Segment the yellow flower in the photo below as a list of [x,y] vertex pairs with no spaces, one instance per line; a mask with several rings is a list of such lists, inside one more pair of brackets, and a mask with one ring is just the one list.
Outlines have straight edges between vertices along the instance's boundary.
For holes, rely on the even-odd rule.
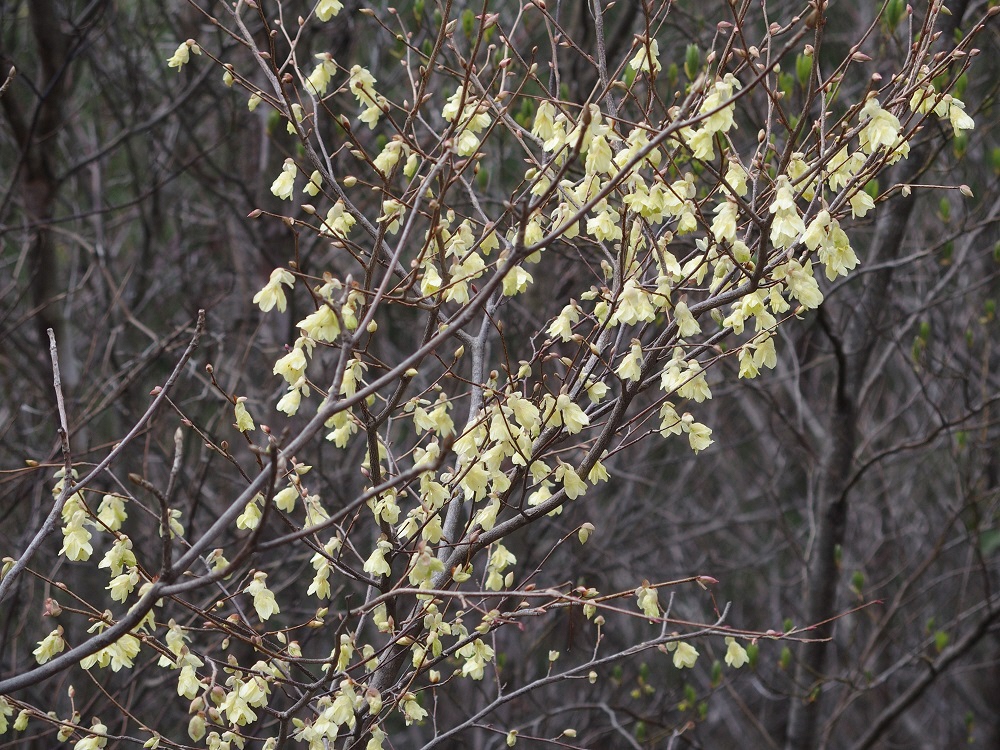
[[536,136],[543,141],[550,139],[555,133],[555,109],[553,104],[549,100],[544,100],[539,105],[536,111],[531,132]]
[[373,166],[383,175],[388,176],[392,169],[404,155],[408,154],[409,148],[400,140],[395,139],[388,142],[386,146],[373,162]]
[[747,652],[732,636],[724,638],[728,646],[725,658],[725,663],[729,666],[737,669],[748,663],[749,659]]
[[586,229],[587,233],[599,241],[610,241],[622,239],[622,231],[618,221],[618,213],[610,207],[606,208],[595,216],[587,220]]
[[244,511],[236,520],[236,528],[243,529],[251,530],[257,527],[262,516],[262,512],[258,503],[261,497],[259,494],[246,504]]
[[898,119],[889,112],[881,108],[879,101],[872,97],[864,105],[862,112],[868,119],[859,136],[861,148],[866,154],[873,154],[880,146],[891,150],[896,147],[900,138],[901,127]]
[[678,394],[683,398],[688,398],[700,403],[713,397],[705,377],[704,372],[699,363],[695,360],[691,360],[686,363],[687,372],[683,373],[681,377],[683,381],[677,389]]
[[714,442],[711,438],[712,430],[704,424],[694,421],[690,414],[685,414],[681,421],[682,428],[688,433],[689,443],[692,449],[696,454],[702,450],[706,449]]
[[271,189],[272,194],[282,200],[290,200],[294,191],[294,182],[297,175],[297,167],[292,159],[288,158],[284,162],[281,173],[272,184]]
[[579,476],[573,467],[564,463],[560,463],[555,472],[555,478],[562,483],[567,497],[572,500],[585,494],[587,490],[587,485]]
[[63,629],[61,625],[55,630],[54,630],[41,641],[33,652],[37,662],[43,664],[65,649],[65,642],[63,638]]
[[121,525],[127,517],[124,507],[124,499],[115,495],[108,494],[103,497],[98,509],[98,520],[102,523],[109,529],[113,531],[120,529]]
[[774,215],[770,231],[770,238],[773,245],[780,249],[787,249],[797,242],[805,231],[804,223],[795,204],[794,193],[787,176],[783,175],[776,180],[775,198],[769,209]]
[[636,381],[640,379],[641,375],[641,367],[643,355],[641,343],[638,339],[633,339],[629,351],[622,360],[615,372],[621,379],[631,381]]
[[329,209],[324,223],[323,234],[345,239],[356,222],[355,218],[345,210],[346,207],[344,202],[341,198]]
[[724,240],[731,243],[736,240],[737,222],[739,214],[737,204],[730,200],[726,200],[718,205],[713,212],[717,215],[712,223],[711,230],[716,240],[720,242]]
[[386,224],[386,231],[390,234],[396,234],[401,226],[402,220],[405,213],[405,205],[399,201],[393,199],[389,199],[384,202],[382,208],[383,214],[377,218],[379,222]]
[[606,137],[602,134],[598,134],[593,137],[588,148],[585,164],[585,168],[588,174],[602,173],[605,174],[611,173],[613,153]]
[[220,706],[220,710],[226,713],[227,719],[231,722],[241,726],[256,720],[257,716],[255,712],[251,709],[249,705],[239,694],[240,680],[235,680],[236,689],[228,693],[224,701]]
[[852,217],[857,218],[863,217],[875,206],[874,201],[870,195],[862,189],[853,194],[849,200],[852,210]]
[[674,310],[675,321],[677,322],[681,336],[685,338],[698,334],[702,328],[688,308],[684,301],[680,301],[675,305]]
[[287,301],[282,285],[290,287],[294,286],[294,277],[288,270],[278,268],[272,271],[268,283],[254,297],[252,301],[259,306],[263,312],[268,312],[276,306],[280,312],[285,312]]
[[251,416],[248,412],[245,405],[246,397],[239,397],[235,406],[236,427],[241,432],[247,432],[255,430],[255,425]]
[[280,609],[275,599],[274,594],[267,589],[265,581],[267,577],[266,573],[258,571],[254,575],[253,580],[244,591],[253,597],[253,604],[259,618],[263,621],[265,621],[275,614],[279,613]]
[[306,81],[306,89],[318,96],[321,96],[326,93],[330,82],[337,69],[332,57],[329,53],[321,53],[314,56],[321,61],[314,69]]
[[485,665],[494,658],[494,650],[480,639],[470,642],[457,651],[457,656],[466,660],[462,668],[462,676],[469,676],[474,680],[483,680]]
[[185,665],[181,670],[178,680],[177,691],[178,695],[191,699],[197,696],[201,686],[194,667],[190,665]]
[[658,618],[660,615],[660,610],[657,590],[645,583],[635,590],[638,606],[645,616],[652,618]]
[[975,126],[975,121],[965,111],[965,104],[961,101],[957,99],[951,98],[948,109],[948,117],[951,124],[956,135],[962,130],[972,130]]
[[648,322],[655,319],[657,312],[650,299],[649,293],[634,278],[630,278],[625,281],[618,299],[616,308],[611,320],[617,324],[633,325],[640,322]]
[[318,170],[314,170],[310,176],[309,180],[303,190],[306,193],[311,196],[315,196],[319,193],[322,182],[322,176]]
[[128,596],[138,583],[139,577],[137,568],[133,567],[128,572],[124,572],[112,579],[106,588],[111,592],[111,599],[124,603]]
[[546,332],[551,336],[556,337],[565,342],[570,340],[573,335],[572,326],[579,322],[579,308],[572,303],[565,306],[557,317],[555,317]]
[[6,733],[8,726],[8,717],[13,714],[13,706],[2,696],[0,696],[0,734]]
[[339,14],[343,7],[341,0],[320,0],[315,11],[318,20],[325,22],[331,18]]
[[804,266],[793,259],[775,269],[775,279],[784,279],[791,295],[796,299],[807,309],[813,309],[819,306],[823,300],[823,296],[813,275],[811,261],[807,261]]
[[589,418],[577,404],[566,394],[560,394],[556,400],[555,408],[561,418],[561,422],[570,435],[576,434],[589,424]]
[[368,70],[360,66],[356,65],[351,68],[348,86],[362,107],[362,111],[358,118],[372,129],[383,114],[382,108],[387,102],[375,91],[374,86],[376,80]]
[[276,362],[272,374],[281,375],[288,383],[293,384],[304,376],[307,365],[307,361],[304,353],[302,349],[297,347]]
[[661,65],[658,59],[659,53],[657,41],[654,39],[649,41],[648,47],[646,44],[641,44],[637,52],[629,63],[629,65],[635,72],[644,72],[648,73],[654,71],[658,73],[661,69]]
[[137,562],[134,554],[132,551],[132,542],[127,536],[121,536],[111,547],[99,563],[99,568],[110,568],[112,575],[115,576],[120,575],[125,568],[136,566]]
[[197,55],[201,55],[201,50],[192,38],[188,40],[180,44],[174,53],[167,61],[168,67],[179,69],[189,62],[191,53]]
[[95,718],[90,730],[91,734],[78,741],[74,746],[74,750],[100,750],[106,747],[107,743],[107,739],[105,736],[107,732],[107,726],[101,723],[100,720]]
[[673,663],[675,667],[679,669],[686,668],[692,668],[696,663],[699,653],[693,646],[686,642],[682,642],[677,644],[673,657]]
[[739,363],[739,370],[738,377],[741,378],[753,379],[759,375],[759,370],[753,361],[753,345],[749,343],[740,348],[738,357]]
[[399,706],[405,718],[405,723],[408,727],[415,722],[422,721],[429,713],[417,703],[416,696],[412,693],[408,692],[404,694]]
[[59,554],[64,554],[70,561],[86,561],[94,553],[90,541],[92,534],[83,526],[86,516],[86,511],[76,511],[70,522],[63,527],[64,542]]
[[363,565],[363,570],[373,576],[382,576],[387,575],[391,572],[391,568],[385,558],[386,552],[390,551],[392,547],[391,543],[383,539],[378,542],[375,549]]
[[695,159],[710,161],[714,159],[714,141],[715,133],[706,126],[696,131],[690,132],[686,140],[688,146],[691,150]]

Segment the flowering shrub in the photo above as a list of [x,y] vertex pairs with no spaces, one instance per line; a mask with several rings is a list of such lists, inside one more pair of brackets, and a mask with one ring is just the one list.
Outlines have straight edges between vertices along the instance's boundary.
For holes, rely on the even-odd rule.
[[[748,647],[799,634],[744,630],[718,610],[707,623],[678,622],[659,595],[695,596],[716,582],[706,570],[677,581],[635,580],[639,588],[607,592],[551,580],[519,559],[519,531],[551,523],[568,508],[587,517],[557,544],[600,533],[599,496],[638,439],[677,441],[694,453],[712,449],[713,431],[698,409],[713,396],[719,362],[732,357],[745,380],[775,368],[779,328],[823,304],[825,285],[865,264],[864,251],[851,245],[850,226],[909,185],[878,186],[885,168],[907,158],[921,129],[940,120],[956,135],[975,126],[951,88],[973,55],[969,36],[942,54],[933,45],[939,3],[915,21],[911,52],[900,69],[877,71],[860,51],[832,60],[823,46],[821,7],[765,25],[755,12],[721,21],[712,49],[688,48],[681,66],[655,37],[671,6],[646,4],[644,28],[624,53],[611,57],[602,42],[586,53],[597,73],[585,102],[563,95],[560,45],[571,45],[545,2],[514,4],[500,12],[430,13],[423,2],[386,18],[323,0],[295,25],[281,6],[241,0],[218,8],[217,22],[242,49],[225,51],[188,39],[166,62],[173,69],[216,64],[225,82],[279,122],[291,145],[269,189],[277,202],[251,217],[283,221],[296,235],[295,259],[274,271],[252,300],[267,320],[287,318],[295,332],[273,362],[274,402],[259,404],[229,392],[233,441],[242,433],[257,462],[251,470],[220,444],[242,483],[211,520],[192,527],[171,502],[172,489],[139,476],[100,492],[109,463],[60,471],[53,488],[66,561],[95,566],[109,593],[74,610],[90,634],[70,640],[62,624],[36,645],[37,668],[0,681],[0,731],[32,720],[53,722],[79,749],[105,746],[109,730],[98,718],[56,717],[18,701],[17,690],[79,665],[96,681],[145,661],[171,673],[162,679],[191,716],[185,732],[139,716],[128,730],[146,746],[263,747],[388,747],[436,716],[435,692],[448,681],[495,682],[479,709],[435,726],[428,747],[478,724],[530,686],[506,686],[495,634],[573,607],[587,620],[594,652],[569,664],[552,657],[538,684],[587,676],[634,652],[664,650],[677,670],[700,667],[695,638],[719,645],[731,670],[752,662]],[[322,48],[323,24],[345,23],[348,12],[396,46],[404,66],[385,79]],[[324,440],[365,479],[364,491],[346,498],[322,494],[304,454]],[[631,649],[604,652],[601,630],[632,619],[649,630]],[[521,41],[534,27],[553,43],[551,59],[528,53]],[[2,594],[24,570],[24,558],[5,567]],[[177,440],[210,437],[183,418]],[[156,530],[159,547],[132,543],[143,528]],[[519,731],[504,727],[508,745]]]

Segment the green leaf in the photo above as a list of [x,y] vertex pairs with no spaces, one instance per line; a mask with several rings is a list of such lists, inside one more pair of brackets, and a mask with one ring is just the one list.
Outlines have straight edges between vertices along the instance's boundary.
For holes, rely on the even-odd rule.
[[996,529],[991,529],[981,533],[980,538],[980,549],[983,556],[990,556],[1000,548],[1000,530]]
[[796,72],[796,76],[802,88],[806,89],[813,69],[813,57],[800,54],[796,58],[795,66]]
[[784,646],[780,653],[778,665],[780,669],[784,671],[787,670],[791,663],[792,655],[790,648],[788,646]]
[[934,642],[936,650],[940,653],[947,646],[950,641],[950,637],[944,630],[939,630],[934,633]]
[[684,72],[689,80],[694,81],[700,70],[701,66],[701,53],[697,44],[688,44],[686,50],[684,68]]
[[637,721],[635,725],[634,734],[635,739],[640,743],[645,741],[647,736],[647,732],[645,723],[641,721]]
[[689,684],[685,684],[683,692],[684,692],[685,700],[690,704],[696,703],[697,699],[697,693],[694,687]]
[[902,19],[905,9],[905,0],[889,0],[883,18],[886,29],[890,35],[894,33],[897,26]]
[[968,147],[968,136],[963,132],[962,132],[954,136],[953,143],[953,149],[956,157],[960,158],[964,156]]
[[475,33],[475,14],[470,8],[463,11],[461,18],[461,23],[464,34],[465,33],[466,37],[471,39]]
[[[667,77],[668,87],[671,89],[675,88],[679,79],[679,70],[676,63],[671,63],[667,69]],[[1000,151],[1000,149],[996,150]]]
[[852,574],[851,583],[851,589],[860,596],[862,593],[865,582],[865,575],[860,571],[856,571]]

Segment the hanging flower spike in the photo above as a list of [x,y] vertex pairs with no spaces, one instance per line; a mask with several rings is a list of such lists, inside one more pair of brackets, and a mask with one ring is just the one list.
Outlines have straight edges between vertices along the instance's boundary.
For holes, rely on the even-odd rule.
[[190,54],[201,55],[201,49],[193,39],[189,39],[180,44],[172,56],[167,61],[168,67],[179,69],[189,62],[190,58]]

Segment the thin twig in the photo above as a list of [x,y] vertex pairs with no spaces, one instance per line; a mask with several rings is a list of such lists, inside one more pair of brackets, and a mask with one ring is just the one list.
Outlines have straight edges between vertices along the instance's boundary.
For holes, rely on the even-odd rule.
[[570,677],[585,674],[595,667],[602,666],[670,642],[686,641],[704,634],[712,632],[724,622],[728,614],[728,605],[714,624],[705,628],[703,632],[696,632],[683,635],[668,634],[627,648],[619,652],[603,657],[598,657],[559,673],[550,674],[511,692],[501,695],[460,724],[445,732],[438,734],[429,742],[423,746],[422,750],[427,750],[468,728],[500,706],[543,686],[564,680]]
[[167,498],[156,486],[139,475],[131,472],[128,476],[130,481],[146,490],[157,499],[160,509],[160,532],[162,550],[161,557],[160,578],[164,577],[170,569],[172,556],[172,535],[170,529],[170,510]]
[[175,431],[174,436],[174,458],[169,477],[165,497],[167,505],[171,505],[177,489],[177,478],[183,465],[184,432],[182,427],[178,427]]
[[[170,375],[162,386],[155,390],[155,399],[125,437],[82,479],[73,486],[85,486],[108,467],[142,431],[164,400],[197,347],[205,329],[205,312],[202,308],[198,313],[195,331],[188,346]],[[8,596],[20,574],[48,536],[54,531],[63,505],[70,492],[70,482],[64,482],[64,488],[54,504],[43,524],[19,558],[0,582],[0,603]],[[51,675],[47,674],[37,676],[37,682]],[[59,657],[43,666],[49,668]]]
[[0,85],[0,97],[4,94],[11,83],[17,75],[17,71],[15,66],[11,66],[6,78],[2,85]]
[[53,382],[56,398],[60,425],[58,430],[64,462],[64,487],[70,487],[71,481],[72,460],[70,447],[68,422],[62,385],[58,357],[57,345],[53,328],[48,328],[47,332],[50,343],[50,354],[53,372]]

